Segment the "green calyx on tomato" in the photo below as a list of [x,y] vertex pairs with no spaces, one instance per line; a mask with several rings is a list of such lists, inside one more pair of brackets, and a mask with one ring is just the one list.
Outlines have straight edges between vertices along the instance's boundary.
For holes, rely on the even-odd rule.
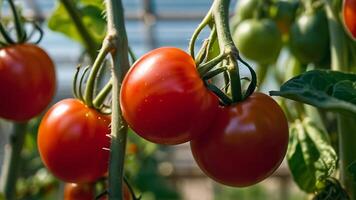
[[178,144],[186,142],[203,133],[207,129],[206,124],[211,123],[216,113],[218,102],[218,98],[205,87],[196,68],[193,58],[185,52],[179,49],[171,47],[165,47],[153,50],[140,58],[132,67],[126,75],[123,81],[120,96],[121,107],[123,115],[129,126],[140,136],[152,142],[162,144]]
[[54,95],[56,86],[56,78],[54,64],[46,52],[38,46],[31,44],[17,44],[4,47],[0,49],[0,117],[10,120],[17,121],[26,121],[40,114],[48,105],[51,101]]
[[285,116],[282,110],[276,102],[270,97],[261,93],[254,93],[250,97],[243,101],[230,106],[220,107],[219,111],[214,122],[205,133],[202,137],[191,140],[191,148],[194,158],[204,173],[211,178],[220,183],[231,186],[240,187],[250,186],[259,182],[271,175],[280,165],[286,153],[288,142],[288,124]]
[[269,64],[274,62],[277,58],[279,54],[280,50],[282,46],[282,38],[278,28],[275,22],[270,19],[249,19],[240,23],[237,27],[234,34],[233,38],[237,48],[242,54],[245,57],[261,64]]
[[290,47],[292,52],[297,59],[303,64],[314,63],[318,63],[322,61],[328,55],[329,51],[329,34],[327,21],[324,10],[319,9],[311,12],[305,12],[297,18],[296,22],[292,26],[290,32]]
[[110,134],[110,125],[111,121],[110,116],[102,114],[92,108],[90,108],[77,99],[64,99],[51,107],[43,117],[39,127],[37,142],[40,155],[45,166],[58,178],[66,182],[81,183],[91,182],[95,181],[104,175],[108,167],[110,139],[107,135]]

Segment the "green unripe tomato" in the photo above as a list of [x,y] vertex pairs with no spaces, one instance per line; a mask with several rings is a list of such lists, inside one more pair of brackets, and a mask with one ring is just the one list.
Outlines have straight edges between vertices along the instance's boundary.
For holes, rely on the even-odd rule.
[[301,15],[292,26],[290,32],[290,47],[293,54],[299,59],[301,63],[305,64],[310,63],[318,63],[322,61],[327,55],[329,51],[329,37],[327,20],[325,14],[323,10],[318,10],[313,12],[306,12]]
[[258,4],[259,4],[259,0],[239,0],[236,6],[235,13],[236,13],[235,15],[238,19],[242,21],[243,20],[253,18],[254,13],[257,8]]
[[244,21],[238,25],[233,36],[234,41],[236,46],[243,56],[258,63],[263,64],[269,64],[274,62],[278,56],[282,45],[282,41],[281,34],[275,22],[270,19],[249,19]]

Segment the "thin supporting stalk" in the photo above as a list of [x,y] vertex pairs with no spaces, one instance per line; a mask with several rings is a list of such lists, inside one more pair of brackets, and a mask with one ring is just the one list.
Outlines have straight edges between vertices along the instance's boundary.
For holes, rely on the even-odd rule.
[[10,136],[10,138],[9,145],[7,146],[5,155],[4,160],[4,165],[2,174],[1,179],[1,190],[4,194],[6,199],[10,200],[15,199],[16,183],[16,182],[18,175],[21,159],[21,152],[23,147],[27,124],[25,123],[16,123],[13,132]]
[[74,4],[74,0],[61,0],[61,2],[64,6],[71,18],[81,36],[87,51],[92,61],[94,61],[95,58],[97,54],[98,44],[96,44],[94,39],[90,33],[90,32],[81,19],[83,19],[82,18],[79,12]]
[[340,167],[340,171],[341,179],[342,183],[349,195],[352,200],[356,200],[356,184],[353,180],[352,176],[348,169],[351,163],[356,161],[356,136],[355,132],[356,128],[356,119],[352,116],[347,116],[339,114],[338,117],[339,139],[339,149]]
[[124,76],[129,69],[128,48],[128,44],[125,26],[124,15],[124,11],[121,0],[106,0],[106,5],[108,25],[108,33],[107,40],[112,42],[113,46],[116,46],[115,51],[112,51],[113,62],[112,75],[112,81],[113,85],[112,92],[112,112],[111,139],[109,173],[109,200],[123,200],[123,194],[121,189],[123,185],[124,163],[127,133],[127,125],[123,119],[120,107],[119,96],[121,83]]
[[331,67],[333,70],[346,71],[347,71],[348,67],[348,59],[346,35],[342,26],[341,22],[340,22],[335,14],[332,9],[332,4],[331,0],[327,0],[325,6],[328,22],[329,31],[330,37],[331,61]]
[[242,100],[243,96],[242,95],[240,78],[238,65],[237,60],[239,57],[237,48],[236,48],[232,39],[229,27],[229,8],[230,0],[215,0],[213,4],[212,12],[216,27],[219,44],[220,50],[225,54],[229,54],[228,66],[229,70],[229,74],[231,81],[231,91],[233,102],[237,102]]

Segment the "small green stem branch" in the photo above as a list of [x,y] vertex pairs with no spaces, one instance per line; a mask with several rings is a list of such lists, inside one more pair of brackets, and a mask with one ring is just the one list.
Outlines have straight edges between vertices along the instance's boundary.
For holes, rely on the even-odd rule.
[[195,57],[195,52],[194,54],[195,47],[195,43],[198,36],[203,29],[208,25],[212,18],[211,11],[211,9],[210,9],[207,14],[194,32],[190,41],[189,46],[189,50],[190,54],[194,59]]
[[100,109],[100,107],[106,98],[109,93],[111,92],[112,88],[112,80],[109,80],[109,81],[102,89],[93,101],[93,106],[98,109]]
[[348,168],[352,162],[356,161],[356,147],[355,149],[356,136],[355,132],[356,128],[356,121],[354,117],[339,114],[338,117],[339,139],[339,151],[340,167],[340,171],[341,179],[342,183],[349,195],[352,200],[356,200],[356,183],[353,181],[351,173],[348,170]]
[[230,31],[229,26],[229,8],[230,0],[215,0],[212,7],[212,13],[214,21],[215,21],[220,50],[224,54],[228,54],[228,68],[229,74],[231,81],[231,91],[233,102],[237,102],[242,100],[243,96],[242,95],[240,78],[238,65],[237,61],[239,57],[238,51],[233,42]]
[[98,73],[102,65],[104,60],[109,52],[114,48],[112,43],[108,40],[104,40],[102,47],[97,56],[95,60],[89,75],[88,77],[87,84],[85,88],[84,99],[87,105],[91,107],[92,105],[93,107],[94,90]]
[[17,41],[21,43],[25,41],[26,39],[26,33],[24,29],[20,18],[16,7],[13,1],[14,0],[8,0],[11,10],[13,13],[15,23],[15,27],[17,36]]
[[110,152],[109,175],[109,200],[122,200],[123,198],[122,185],[123,187],[124,163],[127,134],[127,125],[122,116],[119,99],[120,87],[124,76],[129,69],[128,48],[128,44],[125,26],[124,15],[124,11],[121,0],[106,0],[106,5],[108,25],[108,31],[107,40],[112,42],[113,46],[117,47],[112,52],[113,61],[112,76],[112,82],[113,86],[112,91],[112,109],[111,142]]
[[21,152],[24,144],[24,140],[26,131],[27,123],[16,123],[13,132],[10,136],[9,144],[6,148],[6,151],[4,159],[4,165],[2,174],[1,179],[1,190],[4,194],[6,199],[10,200],[15,199],[16,187],[16,182],[18,175],[21,159]]
[[87,28],[84,24],[82,20],[81,21],[82,18],[79,12],[74,4],[74,1],[70,0],[61,0],[61,2],[64,6],[71,18],[81,36],[84,43],[87,51],[92,61],[94,61],[97,54],[98,45],[95,42],[95,41]]
[[332,0],[325,0],[326,4],[325,6],[328,22],[329,31],[330,37],[331,61],[332,70],[347,71],[348,67],[348,55],[347,50],[348,52],[346,37],[347,37],[345,33],[341,23],[338,19],[336,13],[338,12],[334,12],[332,6]]

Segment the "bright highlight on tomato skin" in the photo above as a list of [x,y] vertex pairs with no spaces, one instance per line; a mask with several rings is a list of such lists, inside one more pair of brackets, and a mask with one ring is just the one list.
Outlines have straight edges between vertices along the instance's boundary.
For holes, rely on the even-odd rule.
[[230,106],[220,108],[215,121],[204,135],[191,141],[191,149],[196,162],[205,174],[216,181],[225,185],[240,187],[246,187],[257,183],[263,180],[272,174],[280,165],[286,153],[288,144],[288,124],[285,115],[277,103],[270,97],[261,93],[253,93],[248,99]]
[[29,120],[42,112],[48,105],[51,101],[54,95],[56,86],[56,78],[54,64],[46,52],[37,46],[32,44],[18,44],[0,48],[0,117],[6,119],[20,122]]
[[104,115],[95,110],[88,107],[79,100],[75,99],[65,99],[54,105],[44,116],[40,124],[38,134],[38,146],[41,158],[47,168],[57,177],[63,181],[77,183],[92,182],[103,176],[107,170],[109,157],[109,151],[103,148],[110,148],[110,138],[106,135],[111,133],[109,126],[111,121],[110,116]]
[[343,16],[346,27],[353,39],[356,40],[356,0],[344,0],[343,7]]
[[212,121],[218,108],[218,98],[206,88],[197,71],[193,58],[185,52],[177,48],[171,47],[166,47],[153,50],[142,57],[135,63],[125,77],[123,82],[120,96],[121,108],[125,119],[131,128],[140,136],[152,142],[162,144],[178,144],[186,142],[201,134],[207,129],[207,125]]

